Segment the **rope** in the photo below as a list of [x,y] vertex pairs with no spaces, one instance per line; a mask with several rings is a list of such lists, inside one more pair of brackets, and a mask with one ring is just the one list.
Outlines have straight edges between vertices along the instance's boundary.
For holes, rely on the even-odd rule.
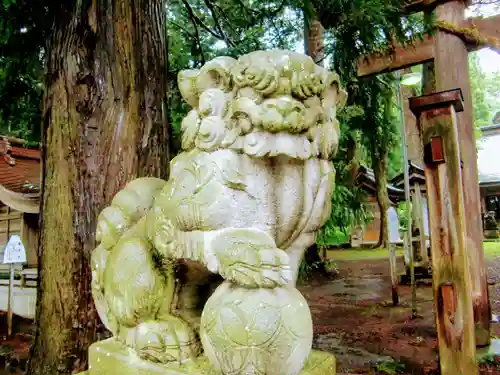
[[472,22],[472,27],[468,28],[464,27],[459,27],[455,24],[440,20],[435,22],[434,27],[438,29],[462,36],[470,37],[472,39],[476,41],[478,45],[487,45],[496,48],[500,48],[500,39],[495,37],[487,36],[482,35],[477,27]]

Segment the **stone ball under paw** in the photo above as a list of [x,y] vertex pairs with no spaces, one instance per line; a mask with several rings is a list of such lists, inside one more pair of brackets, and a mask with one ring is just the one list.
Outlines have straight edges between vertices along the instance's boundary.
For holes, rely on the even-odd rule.
[[295,375],[300,372],[311,350],[313,331],[311,314],[306,301],[297,289],[288,286],[271,289],[248,289],[227,281],[220,285],[206,303],[201,319],[200,335],[205,354],[217,371],[223,374],[262,375]]

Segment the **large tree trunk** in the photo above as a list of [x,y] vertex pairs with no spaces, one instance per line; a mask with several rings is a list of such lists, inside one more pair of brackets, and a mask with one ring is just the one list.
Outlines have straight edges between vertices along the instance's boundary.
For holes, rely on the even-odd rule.
[[387,246],[388,242],[388,224],[387,211],[390,206],[390,201],[387,188],[388,183],[387,180],[387,167],[389,150],[386,148],[380,147],[380,152],[373,154],[377,156],[372,157],[372,164],[376,181],[377,199],[380,212],[380,230],[379,239],[375,247]]
[[45,375],[74,373],[86,369],[88,346],[96,340],[96,333],[100,324],[90,292],[90,254],[95,245],[95,230],[98,213],[109,203],[115,193],[132,179],[145,175],[166,178],[168,173],[168,137],[164,117],[166,78],[165,0],[78,0],[70,5],[63,1],[49,45],[43,119],[43,195],[41,215],[41,243],[39,249],[39,286],[37,310],[37,329],[27,373]]

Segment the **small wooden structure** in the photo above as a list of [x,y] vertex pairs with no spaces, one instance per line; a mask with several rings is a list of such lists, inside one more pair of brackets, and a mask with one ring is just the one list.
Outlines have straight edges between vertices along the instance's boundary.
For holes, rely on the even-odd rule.
[[[367,200],[366,204],[373,215],[373,220],[363,227],[353,229],[357,234],[356,241],[351,243],[352,247],[371,245],[377,242],[380,234],[380,211],[376,197],[376,192],[375,177],[373,171],[369,168],[361,166],[355,179],[355,185],[365,191],[367,195]],[[423,195],[425,195],[425,176],[423,168],[411,161],[409,162],[410,180],[410,188],[413,198],[419,189],[424,200]],[[394,206],[405,200],[404,185],[404,176],[402,172],[389,181],[387,188],[390,201]]]
[[40,163],[40,150],[23,147],[24,141],[13,138],[0,137],[0,310],[6,311],[8,303],[8,288],[9,266],[1,263],[3,256],[3,250],[10,237],[15,234],[19,234],[27,252],[27,264],[16,266],[15,271],[13,309],[15,314],[28,318],[34,318],[36,303],[37,257],[37,251],[39,234],[38,221],[40,192],[39,192],[41,168]]
[[[356,247],[369,246],[377,243],[380,235],[381,215],[376,196],[376,189],[375,176],[373,170],[364,166],[360,166],[353,184],[364,190],[367,195],[367,200],[366,205],[372,216],[372,220],[367,224],[353,229],[351,236],[351,247]],[[389,198],[392,204],[395,205],[399,202],[404,200],[404,189],[389,182],[387,189]]]

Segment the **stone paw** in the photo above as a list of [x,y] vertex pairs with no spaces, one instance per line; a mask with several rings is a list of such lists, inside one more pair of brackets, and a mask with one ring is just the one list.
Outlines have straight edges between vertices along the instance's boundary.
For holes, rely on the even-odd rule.
[[135,348],[141,358],[147,361],[164,364],[174,362],[182,364],[195,359],[200,354],[200,344],[196,335],[189,325],[181,319],[174,317],[170,317],[165,320],[159,321],[151,321],[142,323],[137,327],[136,336]]
[[242,260],[224,265],[221,270],[221,275],[226,279],[234,282],[240,285],[250,287],[255,287],[274,288],[288,284],[292,279],[292,272],[289,263],[288,255],[283,251],[276,248],[270,249],[263,249],[253,252],[248,252]]
[[228,228],[220,231],[216,237],[212,239],[210,254],[213,254],[212,258],[218,263],[216,267],[221,276],[228,280],[243,286],[256,288],[258,287],[273,288],[288,284],[292,279],[292,271],[289,264],[289,258],[287,254],[277,247],[273,239],[265,232],[251,228]]

